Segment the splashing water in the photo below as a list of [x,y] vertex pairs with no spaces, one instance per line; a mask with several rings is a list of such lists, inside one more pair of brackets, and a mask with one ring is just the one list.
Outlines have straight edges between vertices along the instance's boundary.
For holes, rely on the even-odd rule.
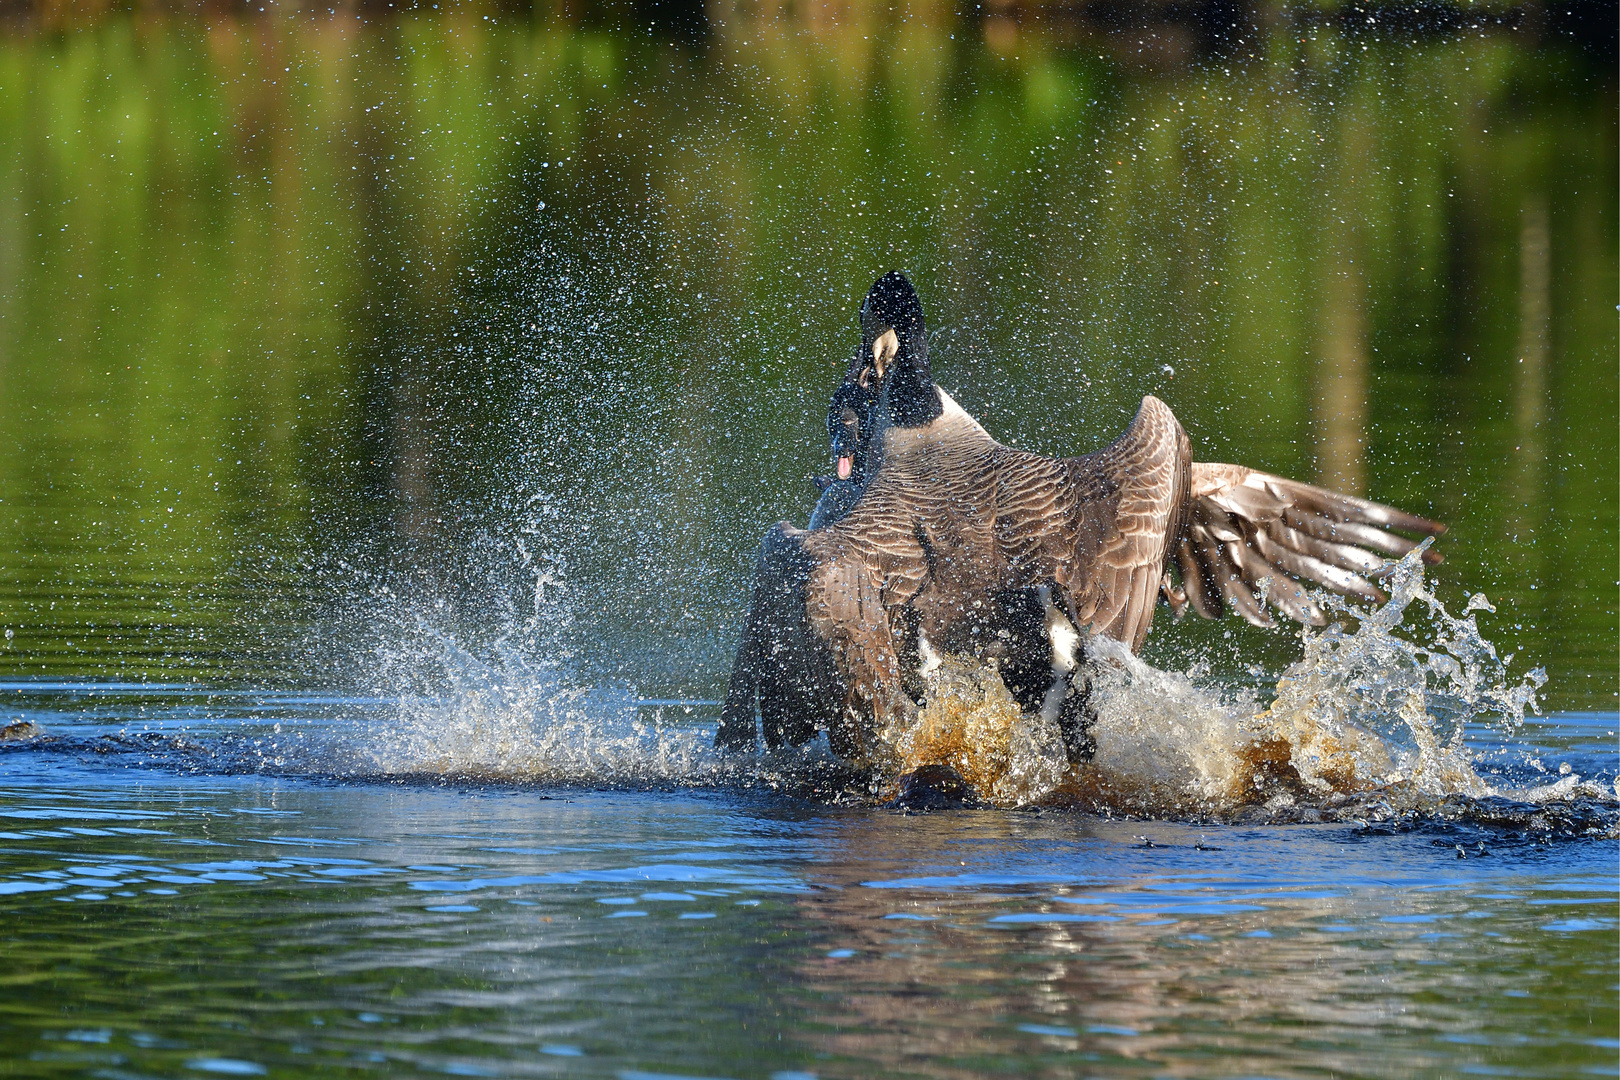
[[[1389,602],[1365,612],[1334,596],[1324,597],[1325,606],[1359,622],[1353,634],[1334,623],[1322,631],[1304,634],[1305,656],[1282,675],[1271,708],[1253,720],[1257,736],[1289,747],[1291,764],[1303,788],[1318,794],[1385,787],[1409,800],[1431,800],[1453,794],[1480,796],[1495,793],[1473,768],[1472,754],[1464,744],[1465,726],[1471,720],[1492,717],[1504,738],[1520,730],[1526,709],[1535,710],[1537,692],[1547,677],[1538,667],[1514,683],[1494,646],[1479,633],[1475,612],[1494,611],[1482,593],[1471,597],[1461,617],[1453,616],[1425,585],[1421,557],[1428,542],[1391,567]],[[1431,645],[1418,644],[1397,634],[1413,601],[1423,602],[1433,628]]]
[[368,777],[423,778],[591,786],[755,786],[794,791],[812,798],[848,797],[859,778],[827,749],[825,742],[751,759],[722,754],[713,747],[714,727],[686,718],[695,702],[644,702],[630,687],[593,685],[580,677],[554,635],[537,628],[568,620],[567,597],[561,594],[536,607],[534,617],[478,653],[416,610],[395,618],[396,628],[410,628],[375,647],[382,697],[396,702],[391,714],[322,749],[323,770]]
[[1252,692],[1205,684],[1189,674],[1157,670],[1108,639],[1091,641],[1095,755],[1089,763],[1070,767],[1055,723],[1020,711],[992,664],[946,655],[927,672],[927,705],[884,735],[894,754],[886,776],[863,780],[829,755],[824,743],[755,758],[720,755],[707,724],[665,720],[627,688],[582,686],[563,660],[546,658],[534,641],[498,641],[481,656],[419,617],[409,646],[393,645],[385,667],[412,673],[391,717],[370,725],[348,749],[349,771],[362,774],[570,784],[723,784],[797,789],[813,797],[890,797],[897,777],[927,764],[949,764],[988,803],[1001,807],[1043,805],[1162,817],[1228,817],[1243,810],[1375,804],[1394,813],[1425,809],[1449,798],[1485,799],[1499,794],[1530,803],[1584,797],[1613,800],[1614,794],[1572,775],[1530,790],[1500,791],[1480,775],[1464,738],[1467,725],[1489,720],[1505,740],[1519,730],[1546,677],[1538,668],[1516,679],[1476,624],[1477,611],[1492,610],[1483,596],[1472,597],[1461,616],[1453,616],[1425,585],[1420,549],[1386,568],[1390,599],[1366,611],[1332,595],[1315,598],[1341,621],[1301,632],[1304,656],[1281,675],[1269,708]]
[[[1453,616],[1424,584],[1421,547],[1385,569],[1391,595],[1384,605],[1365,611],[1334,595],[1316,599],[1343,621],[1302,632],[1304,656],[1283,673],[1268,709],[1252,695],[1202,686],[1188,675],[1156,670],[1113,641],[1092,640],[1095,758],[1083,766],[1067,767],[1056,728],[1020,714],[991,666],[950,659],[929,676],[928,702],[912,727],[891,738],[904,771],[931,763],[951,764],[986,800],[998,805],[1069,804],[1100,810],[1160,815],[1215,814],[1257,804],[1275,808],[1373,792],[1395,808],[1418,807],[1451,796],[1483,797],[1502,794],[1478,774],[1464,738],[1468,722],[1490,719],[1505,739],[1518,731],[1547,676],[1538,668],[1516,680],[1476,624],[1476,612],[1493,610],[1483,595],[1473,596],[1461,616]],[[1576,793],[1608,796],[1565,779],[1556,785],[1511,794],[1531,800]],[[1405,625],[1415,601],[1427,614],[1428,633]]]
[[427,775],[528,782],[575,783],[647,783],[717,778],[722,766],[709,748],[707,735],[698,729],[666,727],[658,713],[647,721],[636,697],[625,689],[578,686],[561,663],[532,657],[498,642],[487,659],[475,655],[446,634],[423,625],[418,662],[437,669],[442,692],[401,694],[394,719],[367,732],[366,765],[380,775]]
[[927,673],[927,703],[911,725],[891,734],[891,743],[900,763],[898,772],[902,774],[933,763],[953,767],[986,801],[1003,808],[1031,804],[1050,796],[1063,781],[1068,767],[1061,735],[1055,724],[1040,715],[1025,715],[1010,695],[994,666],[942,655]]

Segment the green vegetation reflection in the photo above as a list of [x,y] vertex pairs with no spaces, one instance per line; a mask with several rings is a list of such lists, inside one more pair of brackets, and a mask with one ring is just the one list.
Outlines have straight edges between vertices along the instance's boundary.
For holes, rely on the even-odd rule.
[[[1554,707],[1612,707],[1616,688],[1612,574],[1616,540],[1616,151],[1611,76],[1501,34],[1407,40],[1285,25],[1253,60],[1136,74],[1054,32],[896,18],[850,32],[737,22],[699,51],[642,36],[454,17],[335,20],[106,21],[81,32],[0,40],[0,599],[4,675],[294,681],[325,677],[335,640],[365,640],[374,592],[431,597],[432,617],[475,641],[504,635],[558,583],[545,640],[580,668],[655,692],[717,693],[760,532],[781,516],[803,521],[822,460],[821,407],[852,335],[852,303],[883,268],[906,268],[931,307],[940,379],[1001,438],[1047,452],[1083,452],[1116,432],[1145,391],[1166,397],[1207,459],[1240,461],[1360,491],[1451,522],[1445,580],[1500,601],[1492,639],[1551,670]],[[1159,662],[1183,663],[1200,650],[1280,664],[1293,647],[1286,635],[1186,626],[1153,645]]]

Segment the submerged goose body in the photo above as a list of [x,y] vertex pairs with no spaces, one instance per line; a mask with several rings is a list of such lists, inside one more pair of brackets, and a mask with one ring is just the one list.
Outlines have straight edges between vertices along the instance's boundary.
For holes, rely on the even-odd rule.
[[[1322,614],[1293,576],[1371,599],[1381,595],[1365,575],[1382,564],[1375,551],[1401,555],[1416,544],[1388,529],[1436,536],[1444,526],[1378,504],[1238,466],[1192,462],[1189,438],[1165,403],[1148,396],[1121,437],[1090,455],[1055,459],[1002,445],[931,380],[921,306],[905,277],[891,273],[875,283],[862,309],[863,346],[844,381],[876,390],[864,439],[870,439],[865,484],[843,515],[807,532],[779,523],[762,544],[755,595],[733,670],[717,742],[728,747],[752,746],[757,699],[767,744],[801,743],[825,728],[836,753],[867,757],[872,735],[915,706],[915,665],[920,641],[949,651],[977,651],[987,641],[1012,639],[1030,678],[1020,703],[1029,706],[1066,664],[1056,644],[1062,636],[1104,635],[1138,651],[1147,636],[1161,590],[1175,608],[1215,619],[1230,608],[1251,622],[1269,623],[1266,603],[1300,621],[1320,623]],[[1063,733],[1072,758],[1084,757],[1084,738],[1072,709]],[[1032,656],[1034,637],[1051,644],[1049,673]]]

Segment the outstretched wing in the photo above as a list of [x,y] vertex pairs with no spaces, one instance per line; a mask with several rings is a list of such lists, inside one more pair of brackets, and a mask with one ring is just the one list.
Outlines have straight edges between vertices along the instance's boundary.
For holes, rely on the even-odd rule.
[[[1204,618],[1217,619],[1230,607],[1253,625],[1272,626],[1266,603],[1303,624],[1323,625],[1325,616],[1299,581],[1319,584],[1339,593],[1381,602],[1387,597],[1369,580],[1389,555],[1403,556],[1418,543],[1389,530],[1436,537],[1447,530],[1445,525],[1371,501],[1232,464],[1193,463],[1185,526],[1174,554],[1184,593],[1166,587],[1166,595],[1179,614],[1188,606]],[[1426,562],[1441,562],[1438,553],[1424,552]]]
[[1127,430],[1112,444],[1094,454],[1064,462],[1075,475],[1074,491],[1100,488],[1111,493],[1105,498],[1076,500],[1077,536],[1097,536],[1095,547],[1088,551],[1083,543],[1075,553],[1074,576],[1062,583],[1070,590],[1078,624],[1139,650],[1149,630],[1172,538],[1177,534],[1186,497],[1191,460],[1189,439],[1167,406],[1154,396],[1147,396]]
[[810,540],[819,559],[806,587],[807,625],[826,651],[838,680],[839,695],[823,705],[831,710],[824,720],[832,750],[843,758],[860,760],[874,749],[868,737],[883,731],[896,716],[909,711],[910,703],[902,688],[899,649],[890,620],[889,583],[873,554],[835,532],[822,531]]

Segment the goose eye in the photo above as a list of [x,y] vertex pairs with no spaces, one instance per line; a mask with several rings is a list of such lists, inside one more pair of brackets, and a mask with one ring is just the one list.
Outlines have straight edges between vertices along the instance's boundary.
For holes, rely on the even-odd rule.
[[841,422],[847,426],[857,426],[859,421],[857,415],[852,408],[845,406],[842,410],[840,416]]

